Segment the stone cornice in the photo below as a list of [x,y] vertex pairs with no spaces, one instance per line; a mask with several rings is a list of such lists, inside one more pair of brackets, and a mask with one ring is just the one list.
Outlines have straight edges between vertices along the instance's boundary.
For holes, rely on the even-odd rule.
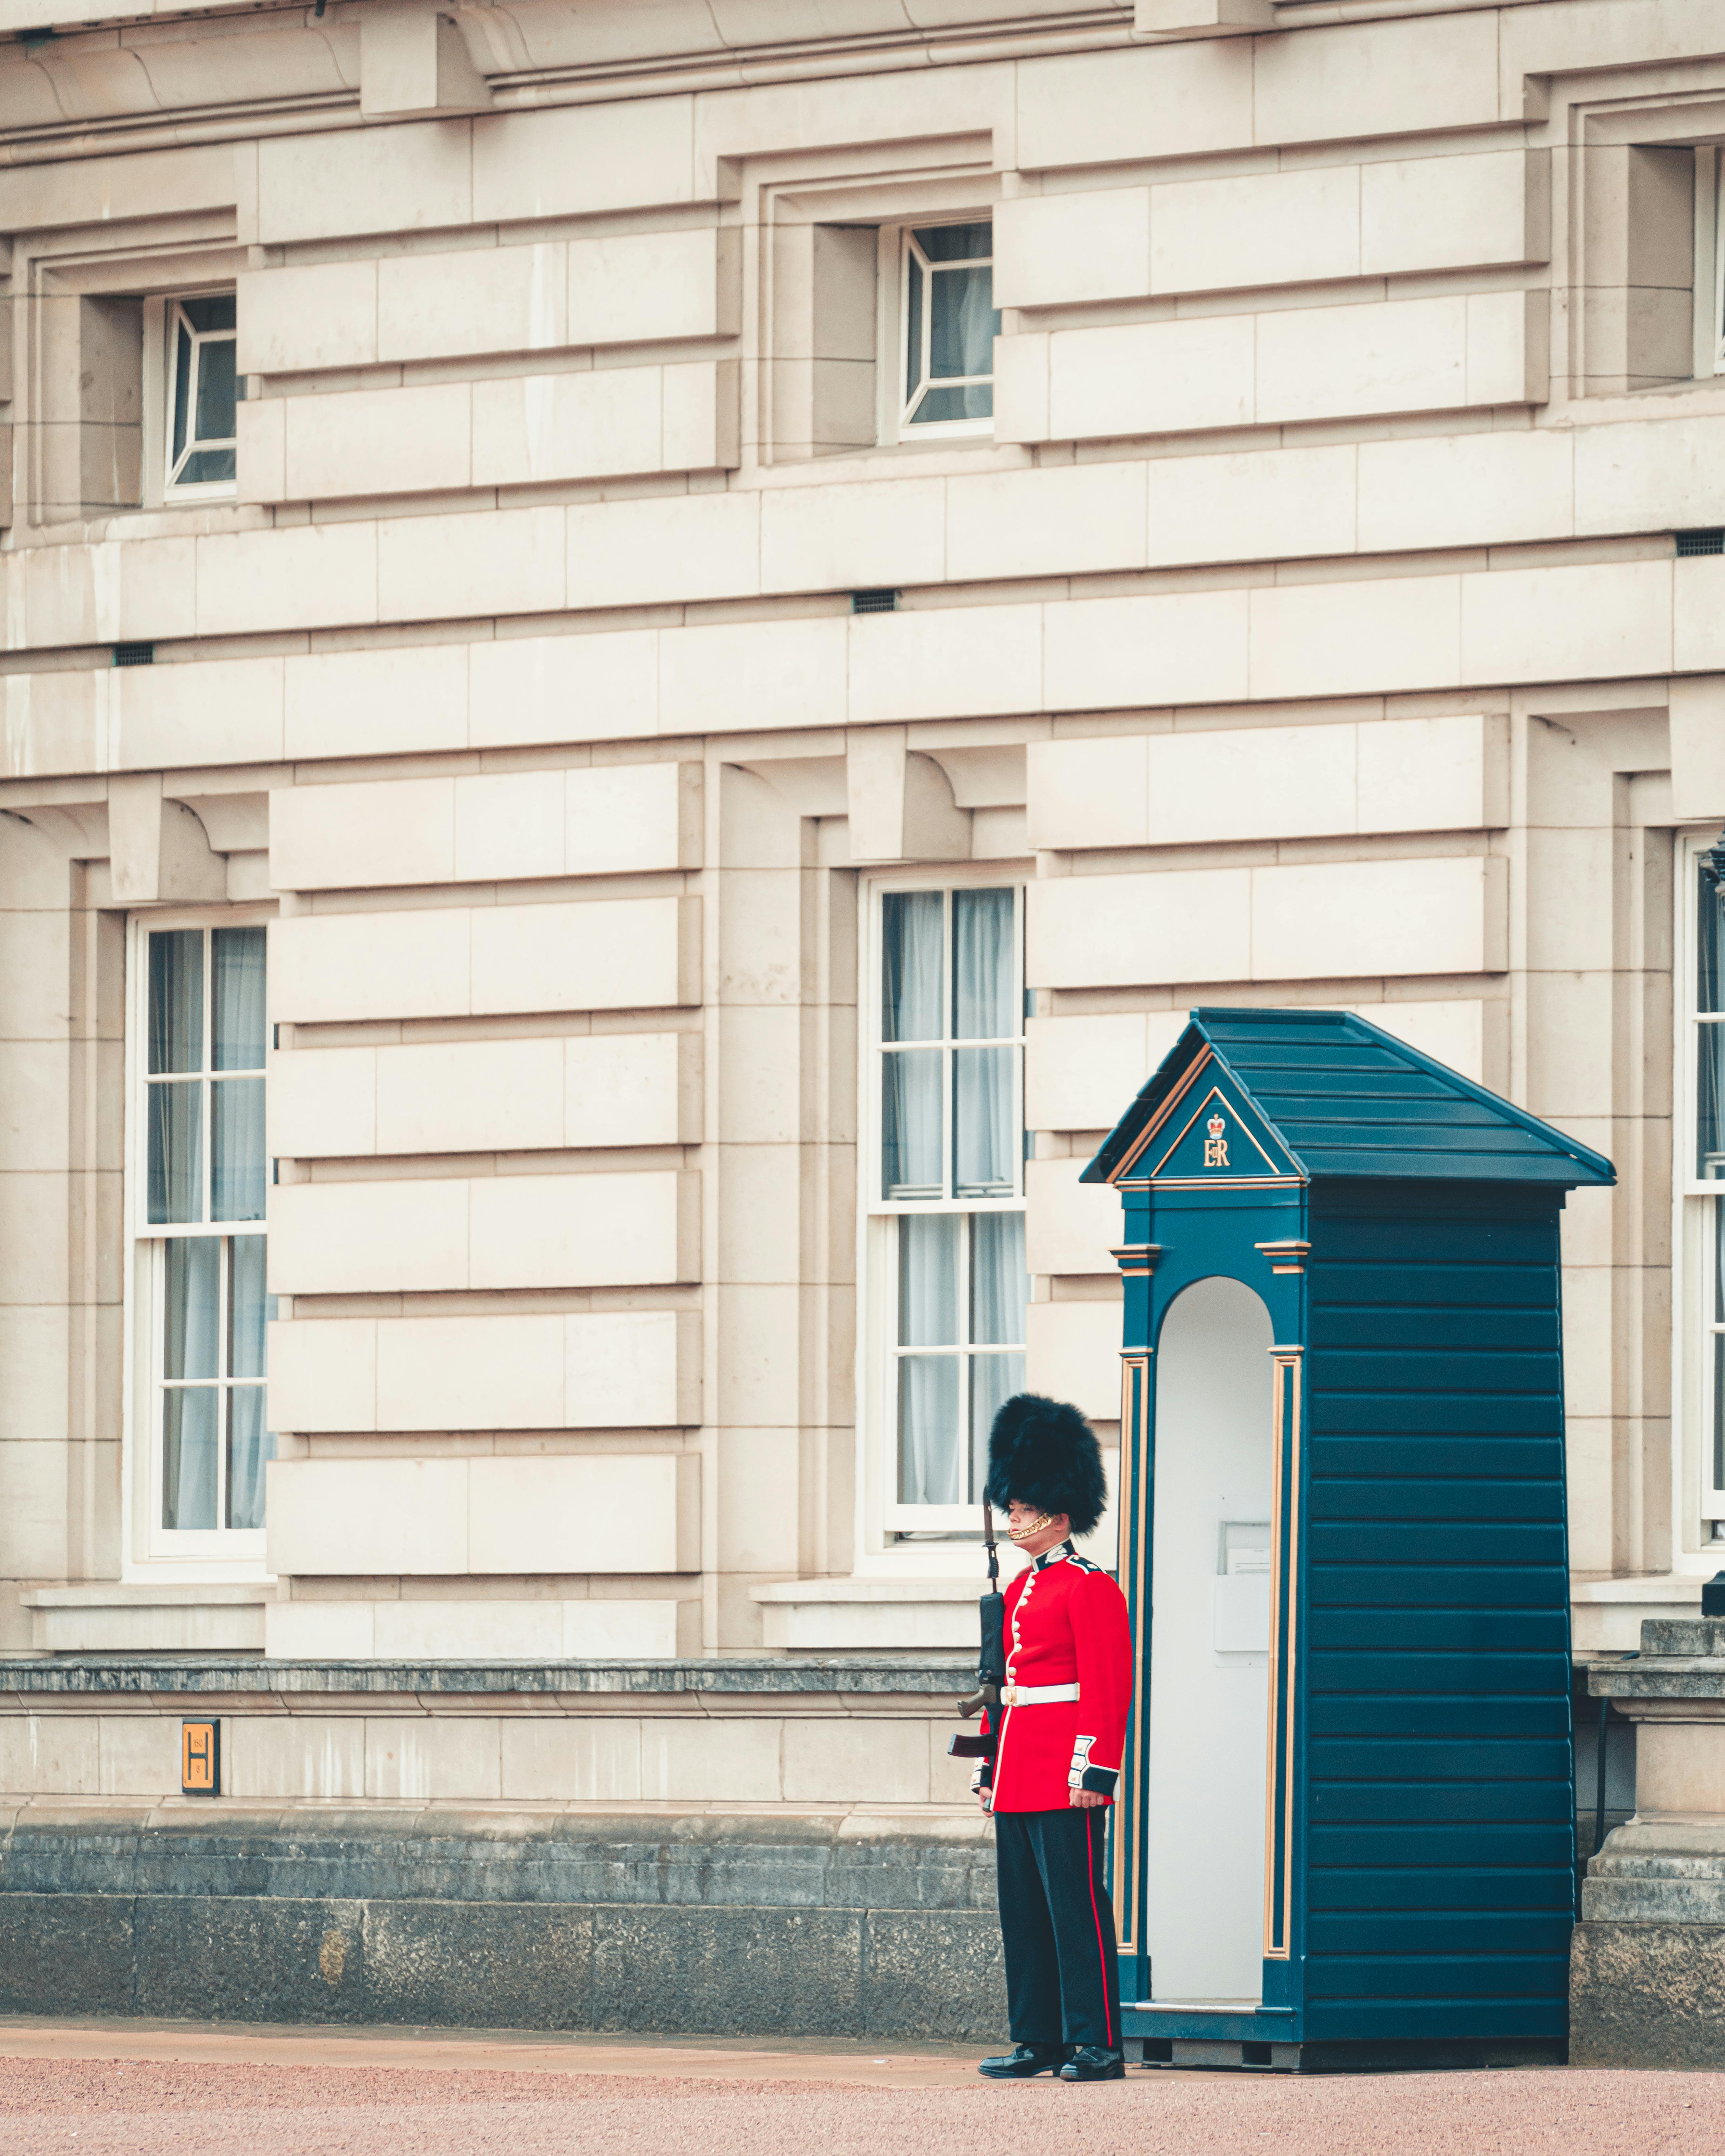
[[284,1661],[242,1656],[148,1656],[84,1655],[0,1660],[0,1707],[46,1696],[163,1701],[267,1696],[577,1696],[585,1694],[782,1696],[927,1696],[968,1687],[974,1659],[952,1656],[825,1657],[721,1657],[682,1660],[588,1660],[558,1662],[418,1661]]

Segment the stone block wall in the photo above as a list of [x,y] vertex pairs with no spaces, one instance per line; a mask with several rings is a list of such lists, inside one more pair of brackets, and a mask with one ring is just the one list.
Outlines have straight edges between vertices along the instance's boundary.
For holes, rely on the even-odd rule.
[[111,1803],[74,1810],[33,1807],[0,1834],[0,2012],[562,2030],[994,2040],[1005,2028],[991,1846],[978,1819],[936,1826],[854,1815],[841,1820],[594,1813],[498,1816],[451,1806],[423,1810],[160,1810]]

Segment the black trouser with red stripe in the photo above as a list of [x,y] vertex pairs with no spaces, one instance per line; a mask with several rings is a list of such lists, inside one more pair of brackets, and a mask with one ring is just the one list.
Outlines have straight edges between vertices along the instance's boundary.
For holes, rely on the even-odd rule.
[[1107,1810],[1095,1807],[995,1815],[999,1901],[1004,1947],[1010,2035],[1016,2043],[1120,2047],[1119,1986],[1114,1918],[1104,1873]]

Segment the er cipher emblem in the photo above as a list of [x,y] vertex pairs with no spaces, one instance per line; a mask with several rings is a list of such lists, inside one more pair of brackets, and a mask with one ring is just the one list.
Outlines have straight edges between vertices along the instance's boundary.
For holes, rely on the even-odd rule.
[[1208,1134],[1204,1144],[1204,1164],[1206,1168],[1226,1168],[1230,1165],[1224,1120],[1219,1112],[1211,1116],[1206,1127]]

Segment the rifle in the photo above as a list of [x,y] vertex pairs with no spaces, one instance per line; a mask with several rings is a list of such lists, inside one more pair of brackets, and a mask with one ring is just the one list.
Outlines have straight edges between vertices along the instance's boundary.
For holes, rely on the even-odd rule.
[[[998,1547],[994,1533],[991,1506],[983,1501],[985,1546],[987,1551],[989,1588],[979,1599],[980,1641],[977,1692],[957,1705],[960,1717],[967,1720],[988,1707],[998,1707],[1005,1678],[1004,1596],[999,1589]],[[992,1757],[993,1739],[954,1738],[951,1748],[956,1757]]]

